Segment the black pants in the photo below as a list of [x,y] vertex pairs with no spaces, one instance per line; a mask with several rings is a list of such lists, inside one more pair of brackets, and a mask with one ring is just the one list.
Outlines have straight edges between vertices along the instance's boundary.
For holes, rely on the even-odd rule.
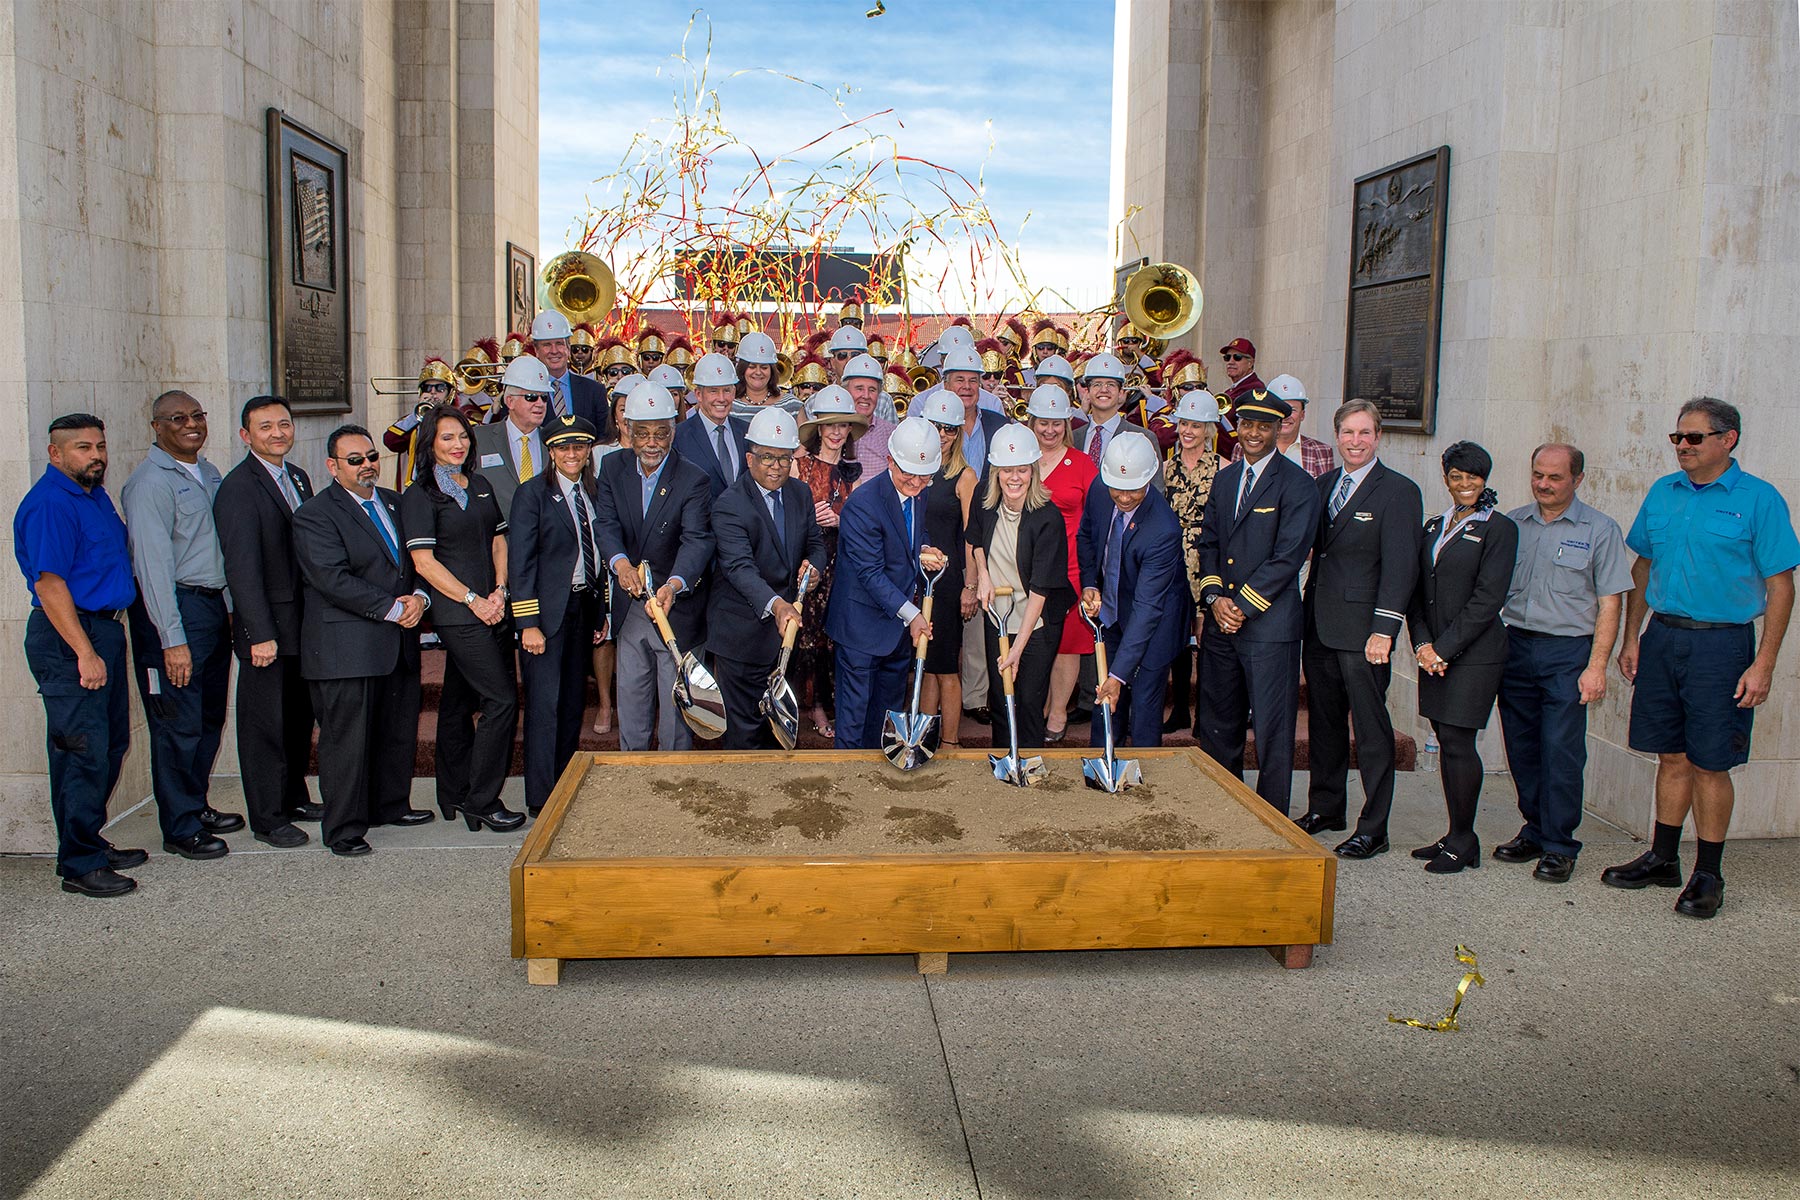
[[298,655],[280,655],[267,667],[256,667],[247,659],[240,659],[236,699],[236,741],[247,814],[252,832],[264,834],[290,820],[290,813],[312,802],[305,778],[311,747],[313,707]]
[[591,667],[594,632],[600,609],[599,591],[592,590],[570,596],[562,623],[554,633],[546,634],[544,653],[535,655],[521,651],[519,658],[524,707],[524,778],[527,807],[534,813],[545,804],[561,773],[578,750],[585,710],[586,682]]
[[[1057,622],[1054,630],[1047,624],[1030,635],[1020,659],[1015,681],[1015,704],[1019,747],[1038,748],[1045,744],[1045,711],[1051,674],[1061,636],[1062,622]],[[986,625],[986,640],[992,744],[997,750],[1010,746],[1003,681],[998,669],[999,645],[998,634],[990,620]]]
[[72,879],[108,866],[107,842],[101,831],[107,820],[107,802],[117,783],[129,745],[130,725],[125,631],[117,619],[83,613],[79,620],[106,669],[106,685],[92,691],[81,686],[77,657],[41,609],[31,609],[23,647],[45,708],[50,801],[58,838],[56,874]]
[[510,767],[518,713],[517,687],[514,675],[511,626],[504,622],[499,625],[471,624],[442,625],[435,627],[447,654],[438,718],[435,772],[438,804],[447,818],[457,809],[484,814],[500,809],[499,793]]
[[1241,779],[1245,764],[1246,729],[1253,726],[1257,744],[1258,778],[1256,793],[1283,815],[1289,814],[1297,713],[1300,642],[1252,641],[1240,635],[1226,634],[1209,619],[1201,645],[1198,713],[1194,733],[1202,750]]
[[229,615],[222,595],[206,595],[178,585],[176,597],[192,662],[189,684],[174,688],[167,679],[160,636],[140,597],[130,609],[133,658],[138,688],[144,704],[150,736],[153,790],[164,840],[182,840],[200,832],[199,813],[207,807],[211,773],[219,750],[228,707],[231,654]]
[[774,656],[762,661],[749,661],[721,656],[715,653],[714,673],[726,711],[727,727],[722,740],[722,748],[727,750],[772,749],[778,746],[768,719],[759,712],[760,703],[777,660]]
[[1449,829],[1445,839],[1445,847],[1464,857],[1479,855],[1479,842],[1474,832],[1474,824],[1483,781],[1483,764],[1478,751],[1477,729],[1435,721],[1430,722],[1440,745],[1440,772],[1447,805]]
[[1582,843],[1574,836],[1583,816],[1587,710],[1580,702],[1579,681],[1592,651],[1591,636],[1529,636],[1514,628],[1509,634],[1508,657],[1498,696],[1506,754],[1524,823],[1521,833],[1550,852],[1572,856],[1578,855]]
[[1355,734],[1358,766],[1365,799],[1355,832],[1386,840],[1395,782],[1393,730],[1386,700],[1391,674],[1391,664],[1369,664],[1362,650],[1340,651],[1311,640],[1304,643],[1303,658],[1308,689],[1309,730],[1311,767],[1308,812],[1335,824],[1345,821],[1352,728]]
[[372,823],[391,821],[409,810],[420,709],[420,686],[416,655],[386,676],[310,681],[309,688],[320,730],[319,788],[323,809],[320,840],[328,846],[352,838],[363,837]]

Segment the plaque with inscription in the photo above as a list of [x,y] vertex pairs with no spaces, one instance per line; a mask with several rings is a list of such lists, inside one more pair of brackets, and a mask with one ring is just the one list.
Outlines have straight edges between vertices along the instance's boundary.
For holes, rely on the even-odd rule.
[[286,118],[278,108],[267,110],[268,146],[268,247],[272,390],[286,397],[297,414],[342,413],[352,411],[347,195],[347,151]]
[[1434,432],[1437,395],[1437,367],[1443,290],[1449,150],[1446,146],[1356,179],[1354,186],[1344,393],[1345,399],[1367,399],[1379,405],[1384,427]]

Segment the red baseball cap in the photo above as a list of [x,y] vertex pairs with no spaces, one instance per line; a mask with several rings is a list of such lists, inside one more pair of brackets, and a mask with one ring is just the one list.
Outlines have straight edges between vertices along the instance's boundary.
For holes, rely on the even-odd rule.
[[1236,352],[1246,354],[1252,358],[1256,357],[1256,351],[1254,345],[1247,338],[1239,337],[1234,339],[1221,348],[1219,352],[1223,354]]

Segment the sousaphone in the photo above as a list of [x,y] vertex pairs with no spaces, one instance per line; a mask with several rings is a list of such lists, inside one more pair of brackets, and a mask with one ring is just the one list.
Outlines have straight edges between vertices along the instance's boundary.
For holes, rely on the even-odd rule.
[[1194,275],[1182,266],[1172,263],[1156,263],[1142,267],[1131,275],[1125,285],[1120,302],[1120,308],[1132,325],[1148,339],[1159,339],[1165,343],[1190,331],[1199,322],[1203,302],[1202,289]]
[[616,280],[610,267],[596,255],[581,251],[569,251],[554,257],[540,272],[537,300],[540,308],[557,310],[573,324],[596,324],[604,319],[614,306],[617,294]]

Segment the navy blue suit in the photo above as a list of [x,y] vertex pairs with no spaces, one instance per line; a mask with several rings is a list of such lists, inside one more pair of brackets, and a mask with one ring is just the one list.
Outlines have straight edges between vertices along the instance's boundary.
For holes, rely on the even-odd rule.
[[[716,499],[729,484],[722,471],[710,424],[696,411],[686,419],[677,422],[673,444],[675,452],[707,474],[710,488],[710,498]],[[748,422],[737,418],[728,418],[726,423],[734,446],[734,480],[745,472],[745,456],[750,448],[746,438]]]
[[[1259,463],[1250,494],[1239,507],[1239,493],[1246,464],[1241,460],[1226,466],[1216,477],[1204,514],[1200,548],[1202,633],[1198,713],[1194,734],[1205,752],[1241,778],[1244,764],[1246,728],[1253,718],[1258,754],[1258,795],[1285,815],[1289,813],[1304,610],[1296,581],[1317,534],[1322,506],[1318,483],[1302,468],[1279,452],[1272,452]],[[1220,597],[1234,600],[1246,620],[1236,633],[1226,633],[1214,619],[1210,605]]]
[[[575,373],[571,370],[564,377],[573,414],[587,420],[593,425],[602,441],[611,440],[611,411],[606,399],[606,389],[597,381]],[[556,417],[553,401],[546,415],[546,425],[553,423]],[[547,467],[540,466],[541,472]]]
[[912,601],[919,582],[918,554],[924,543],[924,495],[916,497],[913,535],[909,543],[900,497],[890,472],[886,470],[853,492],[840,513],[838,560],[827,611],[826,630],[836,647],[836,747],[850,749],[878,747],[886,710],[899,708],[913,646],[899,612]]
[[[1124,683],[1115,713],[1115,738],[1137,746],[1160,746],[1162,734],[1162,709],[1169,666],[1186,638],[1181,615],[1186,581],[1179,520],[1160,492],[1150,488],[1141,504],[1130,514],[1121,540],[1118,594],[1112,598],[1115,619],[1102,629],[1108,657],[1108,673]],[[1105,592],[1105,552],[1116,509],[1110,490],[1098,477],[1089,487],[1077,536],[1077,550],[1082,586]],[[1104,744],[1103,723],[1096,717],[1092,729],[1092,745]]]

